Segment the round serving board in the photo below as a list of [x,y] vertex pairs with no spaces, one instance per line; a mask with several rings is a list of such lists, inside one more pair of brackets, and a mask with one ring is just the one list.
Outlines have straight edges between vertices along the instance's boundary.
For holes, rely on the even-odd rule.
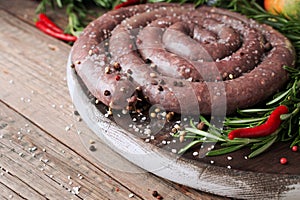
[[[165,179],[203,191],[218,195],[242,199],[298,199],[300,192],[300,152],[293,152],[289,149],[288,144],[274,144],[269,151],[253,159],[246,159],[245,156],[249,154],[249,149],[244,149],[227,155],[215,157],[195,157],[192,151],[180,156],[175,152],[169,151],[152,144],[126,130],[105,116],[95,105],[88,94],[87,90],[71,67],[70,59],[69,58],[67,70],[67,77],[68,85],[71,97],[74,104],[81,117],[92,131],[104,142],[111,148],[131,162],[144,169]],[[288,161],[287,165],[282,165],[278,162],[281,157],[286,157]]]

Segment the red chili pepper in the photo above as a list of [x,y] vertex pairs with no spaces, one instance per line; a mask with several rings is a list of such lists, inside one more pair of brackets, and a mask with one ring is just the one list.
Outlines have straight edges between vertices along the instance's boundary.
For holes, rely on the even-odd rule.
[[55,31],[48,26],[42,21],[37,21],[35,25],[36,25],[36,27],[45,33],[58,39],[59,39],[69,42],[73,42],[77,40],[77,37],[69,34],[61,33]]
[[236,129],[232,131],[228,134],[228,138],[231,140],[237,137],[238,138],[255,138],[260,137],[267,136],[271,134],[276,131],[279,127],[281,123],[280,115],[289,113],[288,112],[288,108],[286,106],[282,105],[280,106],[278,106],[270,115],[268,119],[265,123],[255,127],[248,128],[244,128]]
[[40,13],[39,16],[39,21],[41,21],[51,29],[56,32],[60,33],[64,33],[64,31],[60,28],[52,21],[43,13]]
[[146,0],[128,0],[119,4],[114,7],[115,10],[120,8],[122,7],[131,6],[129,5],[134,5],[142,3],[146,3],[148,1]]

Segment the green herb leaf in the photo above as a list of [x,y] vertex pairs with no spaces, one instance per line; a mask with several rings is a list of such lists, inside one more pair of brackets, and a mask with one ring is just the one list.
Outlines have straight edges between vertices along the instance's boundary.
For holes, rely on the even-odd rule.
[[201,140],[197,140],[193,141],[183,148],[179,150],[178,154],[182,154],[183,153],[189,149],[193,146],[195,145],[204,142]]
[[185,130],[193,134],[199,135],[203,137],[205,137],[211,140],[212,138],[212,140],[221,141],[225,141],[224,137],[223,139],[221,135],[216,135],[218,134],[208,132],[193,128],[186,128]]
[[257,156],[265,151],[276,141],[277,137],[277,135],[275,135],[272,139],[267,142],[262,146],[254,151],[247,157],[252,158],[256,156]]
[[230,153],[238,150],[242,148],[248,144],[238,144],[240,145],[236,145],[223,148],[214,150],[212,150],[206,153],[207,156],[216,156]]

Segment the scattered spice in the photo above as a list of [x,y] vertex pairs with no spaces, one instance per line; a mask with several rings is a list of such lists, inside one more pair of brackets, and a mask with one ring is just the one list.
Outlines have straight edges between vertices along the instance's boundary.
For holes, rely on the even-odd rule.
[[197,125],[197,129],[202,130],[204,129],[205,125],[205,123],[203,122],[199,122]]
[[90,144],[95,144],[95,141],[91,139],[89,141]]
[[[182,142],[183,142],[185,137],[186,133],[187,132],[184,131],[180,132],[179,141]],[[177,128],[176,130],[173,130],[177,132]]]
[[134,196],[133,192],[132,194],[131,192],[128,196],[129,198],[133,198]]
[[180,130],[181,127],[179,126],[181,125],[175,124],[174,127],[175,128],[178,130]]
[[121,67],[120,63],[116,62],[115,62],[113,66],[115,70],[120,71],[121,71]]
[[155,80],[151,80],[151,84],[154,85],[158,85],[158,81]]
[[48,44],[48,48],[53,51],[58,51],[60,49],[56,46],[51,44]]
[[159,79],[159,83],[162,85],[165,85],[166,84],[164,80],[162,79],[160,81]]
[[159,84],[158,89],[159,91],[163,91],[164,90],[162,86],[160,85]]
[[193,156],[198,156],[199,154],[199,153],[195,151],[194,153],[193,151]]
[[294,145],[293,147],[292,145],[292,150],[293,152],[297,152],[298,150],[298,146]]
[[173,133],[177,133],[178,130],[174,127],[171,129],[172,134]]
[[153,191],[152,194],[153,197],[156,197],[160,194],[156,191]]
[[150,77],[155,78],[158,76],[154,73],[150,73]]
[[160,108],[155,108],[154,112],[159,113],[161,111]]
[[74,110],[74,115],[79,116],[80,115],[78,111],[76,110]]
[[137,45],[138,44],[141,44],[142,42],[143,41],[138,38],[136,40]]
[[162,200],[163,198],[163,197],[159,195],[156,197],[158,200]]
[[227,160],[232,160],[233,159],[230,155],[229,157],[228,155]]
[[168,112],[166,116],[167,121],[171,121],[172,120],[174,116],[174,112]]
[[281,158],[280,159],[280,164],[284,165],[287,164],[288,161],[287,158],[283,157]]
[[156,113],[152,112],[151,114],[150,112],[150,117],[153,118],[157,117],[156,116]]
[[104,93],[105,96],[109,96],[111,94],[109,90],[105,90]]
[[152,69],[156,69],[157,67],[158,66],[153,63],[151,63],[150,66]]
[[93,145],[92,144],[89,148],[90,151],[95,152],[97,150],[95,146]]
[[105,67],[105,74],[110,74],[111,70],[110,71],[110,67],[106,66],[108,67]]
[[132,74],[132,70],[131,69],[127,69],[127,71],[125,71],[129,74]]
[[122,78],[118,75],[116,75],[115,78],[116,81],[118,81]]

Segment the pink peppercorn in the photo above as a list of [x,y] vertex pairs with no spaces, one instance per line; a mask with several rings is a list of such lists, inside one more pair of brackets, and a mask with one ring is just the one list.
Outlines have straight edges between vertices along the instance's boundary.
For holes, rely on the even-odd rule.
[[280,164],[284,165],[285,164],[288,162],[287,158],[283,157],[280,159]]
[[118,81],[119,81],[121,77],[118,75],[114,78]]
[[298,145],[297,147],[296,145],[292,147],[292,151],[295,152],[299,151],[298,150]]

